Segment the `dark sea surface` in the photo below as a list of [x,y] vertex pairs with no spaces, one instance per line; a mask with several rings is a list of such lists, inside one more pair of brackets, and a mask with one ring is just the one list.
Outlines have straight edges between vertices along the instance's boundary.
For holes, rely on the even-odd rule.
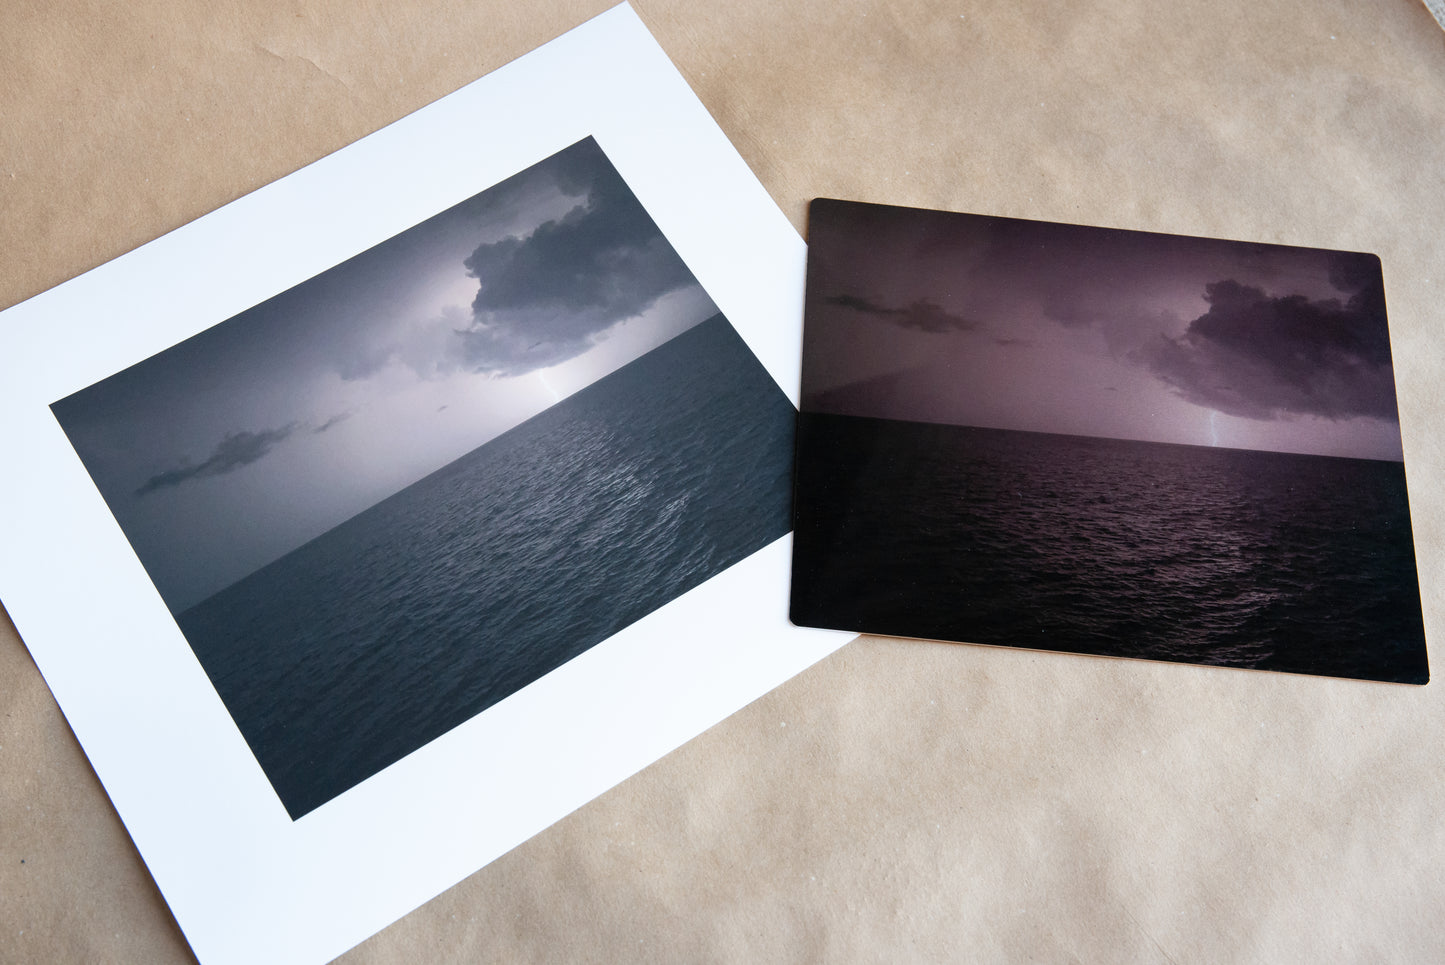
[[721,315],[703,323],[180,615],[177,621],[290,814],[297,818],[786,533],[789,528],[794,408]]
[[799,421],[792,615],[799,624],[885,634],[1417,683],[1428,680],[1422,617],[1403,466],[1399,463],[950,426],[803,413]]

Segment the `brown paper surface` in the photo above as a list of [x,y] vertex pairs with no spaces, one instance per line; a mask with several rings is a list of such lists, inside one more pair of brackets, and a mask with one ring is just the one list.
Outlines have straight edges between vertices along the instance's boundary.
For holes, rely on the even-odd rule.
[[[862,638],[346,954],[346,963],[522,961],[1445,961],[1445,780],[1445,690],[968,646]],[[819,195],[1022,217],[1375,252],[1383,259],[1427,633],[1445,674],[1445,472],[1440,225],[1445,224],[1445,37],[1419,0],[1097,0],[1068,4],[1006,0],[795,0],[791,3],[636,0],[639,13],[787,215],[802,231],[806,201]],[[607,7],[608,1],[244,0],[238,2],[58,0],[11,4],[0,39],[0,306],[18,302],[279,177],[488,72]],[[190,962],[184,941],[14,630],[0,626],[0,962]],[[0,472],[26,472],[24,463],[0,454]]]

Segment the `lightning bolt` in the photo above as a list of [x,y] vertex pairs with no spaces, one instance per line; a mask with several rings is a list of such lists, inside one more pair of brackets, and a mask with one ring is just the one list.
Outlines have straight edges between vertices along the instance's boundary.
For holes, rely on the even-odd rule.
[[555,402],[561,402],[561,395],[553,388],[547,380],[543,371],[538,370],[536,374],[543,387],[551,394]]
[[1218,415],[1218,411],[1212,411],[1210,419],[1211,445],[1217,447],[1219,444],[1219,437],[1216,420]]

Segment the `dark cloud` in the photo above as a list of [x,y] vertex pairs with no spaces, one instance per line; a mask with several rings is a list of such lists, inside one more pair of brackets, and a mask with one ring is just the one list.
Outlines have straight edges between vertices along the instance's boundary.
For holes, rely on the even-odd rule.
[[1302,414],[1337,420],[1363,416],[1394,420],[1397,412],[1382,289],[1377,272],[1373,281],[1364,275],[1352,277],[1342,272],[1334,283],[1343,291],[1354,291],[1346,304],[1334,299],[1314,301],[1300,295],[1270,296],[1260,289],[1230,279],[1206,285],[1204,294],[1211,308],[1178,337],[1161,336],[1138,351],[1135,357],[1186,401],[1234,415],[1263,421]]
[[350,410],[334,415],[312,430],[314,434],[319,434],[327,431],[336,425],[349,419],[353,414]]
[[592,179],[588,170],[592,157],[603,157],[593,139],[588,138],[505,179],[466,202],[465,221],[471,224],[485,225],[527,221],[539,200],[555,192],[582,201],[591,187]]
[[1035,347],[1036,343],[1034,340],[1025,338],[1001,337],[995,337],[992,342],[1001,347]]
[[1372,288],[1378,288],[1382,291],[1382,275],[1378,259],[1370,255],[1339,251],[1328,252],[1328,277],[1331,284],[1343,293],[1350,294],[1359,293]]
[[181,466],[153,475],[135,491],[135,496],[145,496],[160,489],[177,486],[195,479],[226,474],[258,461],[270,452],[274,446],[289,437],[298,426],[295,422],[282,427],[258,432],[241,431],[227,434],[215,447],[210,457],[198,464]]
[[845,307],[896,325],[931,333],[972,330],[980,326],[977,321],[949,312],[931,300],[921,297],[905,307],[898,308],[885,306],[860,297],[843,294],[824,299],[825,303]]
[[545,222],[525,237],[511,237],[477,247],[465,261],[466,270],[480,282],[469,325],[459,330],[463,363],[476,371],[511,376],[562,362],[586,351],[605,330],[650,308],[660,297],[696,281],[641,204],[590,138],[552,158],[548,168],[561,191],[588,199],[560,219]]

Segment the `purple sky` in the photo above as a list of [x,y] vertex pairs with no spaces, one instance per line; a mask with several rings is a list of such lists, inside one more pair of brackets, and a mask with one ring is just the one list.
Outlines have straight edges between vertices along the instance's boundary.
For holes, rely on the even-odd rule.
[[1393,460],[1402,458],[1379,261],[1371,255],[986,217],[818,199],[811,207],[803,376],[804,410],[987,427]]

